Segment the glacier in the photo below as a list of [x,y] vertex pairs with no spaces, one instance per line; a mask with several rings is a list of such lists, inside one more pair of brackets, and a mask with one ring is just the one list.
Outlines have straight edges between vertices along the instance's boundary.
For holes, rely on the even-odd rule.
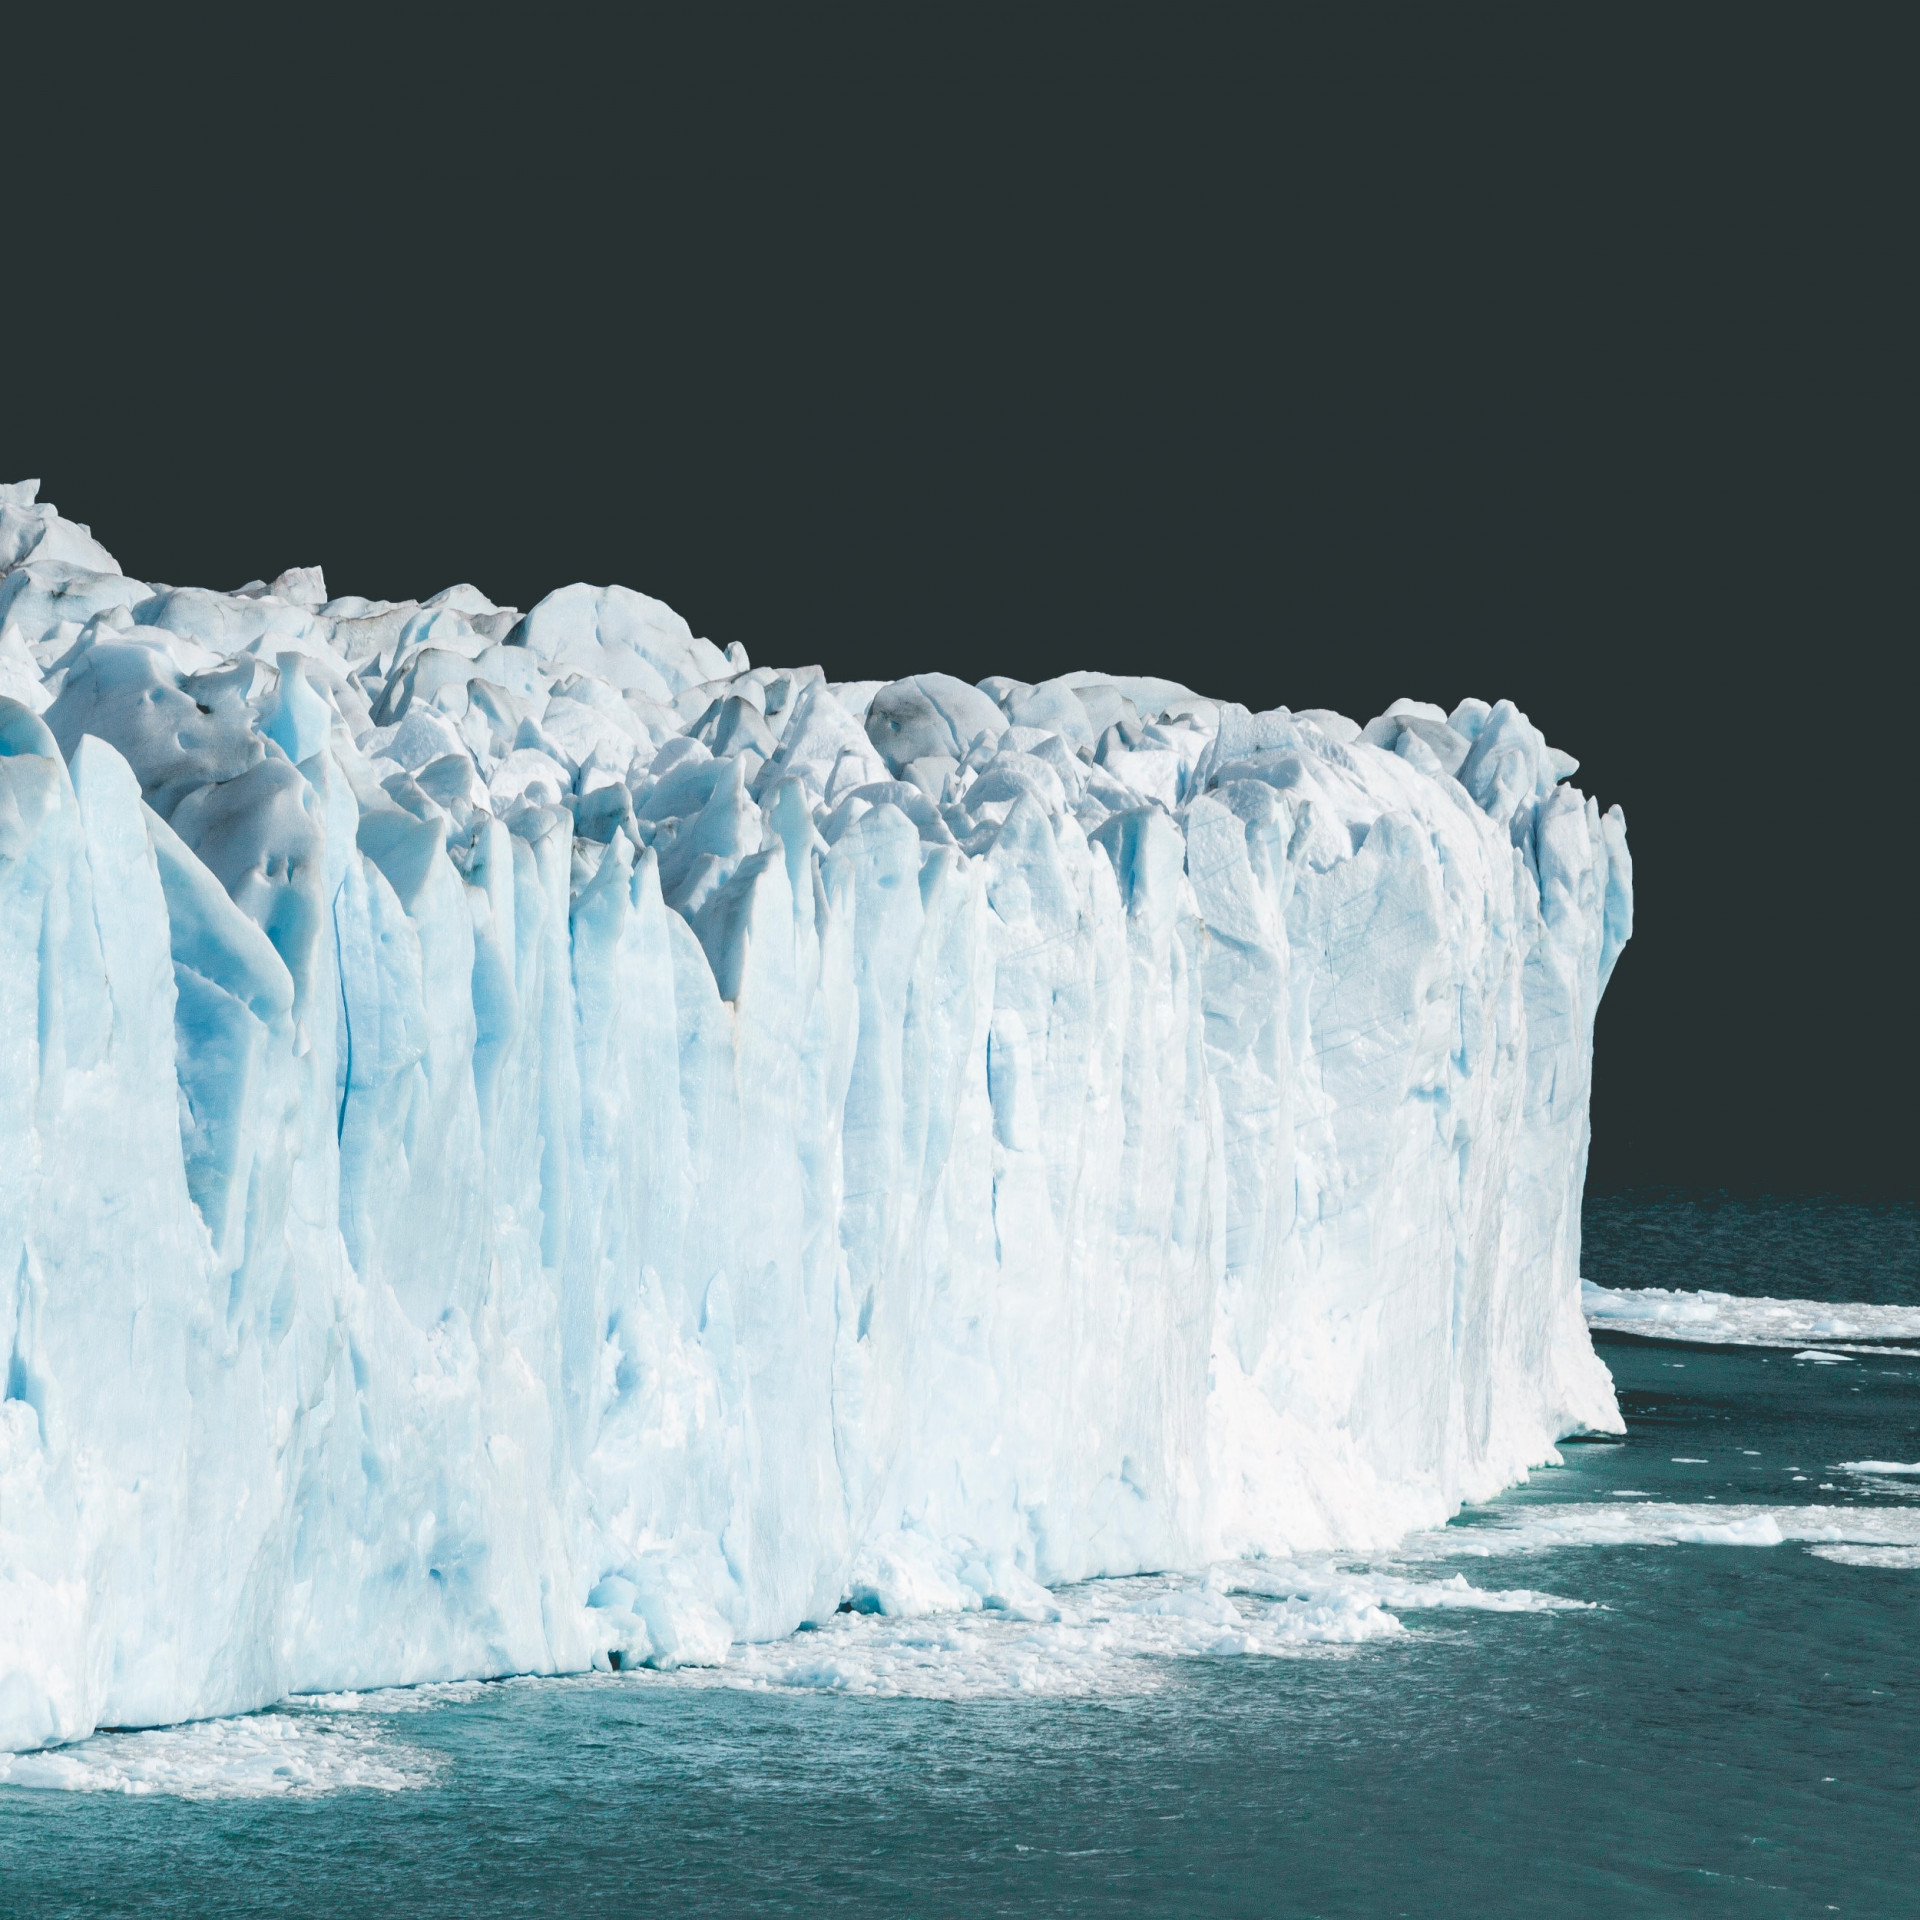
[[1328,711],[1256,713],[1152,677],[828,682],[819,668],[758,668],[638,591],[571,584],[523,614],[461,584],[417,603],[330,596],[318,567],[224,593],[138,581],[23,481],[0,494],[0,1750],[251,1709],[294,1692],[719,1660],[835,1614],[991,1608],[1044,1618],[1055,1584],[1260,1555],[1382,1547],[1512,1483],[1570,1433],[1621,1426],[1582,1318],[1578,1247],[1595,1008],[1632,923],[1625,822],[1566,783],[1574,768],[1512,704],[1399,702],[1363,727]]

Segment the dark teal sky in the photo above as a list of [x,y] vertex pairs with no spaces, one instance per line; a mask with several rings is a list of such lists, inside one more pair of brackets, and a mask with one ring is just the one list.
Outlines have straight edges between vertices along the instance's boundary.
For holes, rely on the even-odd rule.
[[1548,24],[1520,9],[1456,18],[1378,12],[1324,40],[1231,12],[1206,21],[1110,10],[972,16],[968,27],[726,14],[699,45],[633,37],[482,41],[452,19],[434,42],[331,40],[309,20],[283,42],[67,40],[10,97],[12,231],[0,268],[10,395],[0,419],[0,478],[35,473],[139,575],[220,586],[319,561],[334,590],[402,597],[465,578],[518,605],[576,577],[643,586],[759,660],[820,660],[834,677],[1152,669],[1252,705],[1335,706],[1363,720],[1395,698],[1512,697],[1584,766],[1577,783],[1629,814],[1640,923],[1600,1017],[1594,1180],[1914,1194],[1915,670],[1913,137],[1895,84],[1909,53],[1878,29],[1807,15],[1789,30],[1728,13]]

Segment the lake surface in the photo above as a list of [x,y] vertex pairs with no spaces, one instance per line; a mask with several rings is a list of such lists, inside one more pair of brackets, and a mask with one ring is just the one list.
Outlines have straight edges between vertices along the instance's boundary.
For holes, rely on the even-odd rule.
[[[1920,1355],[1868,1350],[1834,1358],[1614,1339],[1602,1342],[1630,1427],[1625,1442],[1567,1445],[1564,1463],[1384,1562],[1271,1562],[1067,1590],[1060,1621],[841,1619],[712,1675],[632,1674],[321,1697],[239,1720],[97,1740],[18,1763],[0,1793],[0,1915],[489,1914],[1912,1915],[1920,1913],[1920,1471],[1920,1388]],[[1590,1204],[1587,1272],[1604,1283],[1920,1304],[1913,1213],[1661,1195]]]

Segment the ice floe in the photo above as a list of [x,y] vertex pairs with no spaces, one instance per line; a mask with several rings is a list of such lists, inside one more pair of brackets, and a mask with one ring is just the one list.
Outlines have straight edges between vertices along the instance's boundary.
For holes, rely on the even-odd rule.
[[1590,1327],[1599,1330],[1696,1342],[1803,1349],[1796,1358],[1836,1360],[1850,1353],[1890,1350],[1885,1343],[1920,1339],[1920,1308],[1657,1289],[1611,1289],[1583,1280],[1581,1291],[1583,1311]]

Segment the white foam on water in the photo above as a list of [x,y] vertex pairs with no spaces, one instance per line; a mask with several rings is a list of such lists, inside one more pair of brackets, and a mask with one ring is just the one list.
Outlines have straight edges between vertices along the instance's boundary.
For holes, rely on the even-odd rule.
[[1201,1658],[1284,1657],[1346,1649],[1405,1635],[1400,1612],[1455,1610],[1524,1614],[1589,1609],[1590,1603],[1527,1589],[1492,1590],[1472,1586],[1463,1575],[1425,1581],[1389,1570],[1356,1571],[1323,1554],[1296,1559],[1222,1563],[1200,1575],[1158,1575],[1094,1581],[1052,1593],[1035,1588],[1029,1607],[897,1615],[843,1612],[819,1627],[773,1642],[733,1646],[721,1664],[603,1675],[450,1683],[303,1696],[301,1705],[333,1714],[404,1714],[477,1698],[485,1687],[669,1686],[967,1701],[1019,1697],[1122,1696],[1154,1691],[1167,1682],[1166,1661]]
[[1880,1475],[1920,1475],[1920,1462],[1904,1463],[1879,1460],[1859,1460],[1838,1462],[1831,1470]]
[[1768,1547],[1793,1541],[1920,1549],[1920,1513],[1910,1508],[1653,1502],[1634,1505],[1572,1503],[1522,1508],[1489,1524],[1451,1527],[1414,1538],[1402,1550],[1411,1556],[1491,1556],[1578,1546],[1669,1546],[1686,1544]]
[[839,1614],[819,1628],[778,1642],[733,1647],[722,1666],[633,1675],[641,1684],[838,1693],[947,1700],[1140,1694],[1166,1684],[1166,1662],[1198,1658],[1286,1657],[1351,1648],[1405,1634],[1398,1612],[1449,1609],[1518,1613],[1578,1609],[1587,1604],[1525,1589],[1497,1591],[1472,1587],[1463,1576],[1427,1582],[1388,1572],[1353,1572],[1326,1560],[1228,1563],[1198,1579],[1161,1576],[1099,1581],[1059,1592],[1047,1619],[982,1610],[904,1618],[873,1614]]
[[723,1665],[648,1677],[654,1684],[841,1693],[960,1701],[998,1697],[1137,1694],[1165,1683],[1158,1662],[1203,1657],[1276,1656],[1357,1645],[1403,1634],[1401,1622],[1362,1593],[1340,1592],[1275,1600],[1231,1595],[1216,1585],[1112,1581],[1097,1596],[1080,1589],[1052,1620],[1020,1619],[995,1610],[903,1618],[864,1614],[839,1614],[818,1629],[777,1642],[732,1647]]
[[1288,1562],[1243,1563],[1228,1570],[1232,1591],[1301,1597],[1336,1592],[1369,1598],[1374,1605],[1402,1612],[1449,1610],[1524,1613],[1594,1610],[1592,1603],[1527,1588],[1490,1589],[1471,1586],[1462,1573],[1439,1580],[1420,1580],[1389,1569],[1352,1570],[1326,1560],[1299,1560]]
[[1912,1349],[1842,1344],[1920,1338],[1920,1308],[1729,1295],[1721,1292],[1654,1289],[1610,1289],[1582,1280],[1582,1306],[1590,1328],[1696,1342],[1804,1349],[1795,1358],[1834,1359],[1846,1352],[1920,1352]]
[[490,1680],[469,1679],[370,1689],[293,1695],[286,1704],[289,1708],[334,1714],[378,1713],[383,1714],[419,1712],[449,1704],[463,1704],[479,1698],[492,1687],[541,1684],[545,1676],[513,1676]]
[[1837,1544],[1812,1546],[1809,1551],[1816,1557],[1843,1565],[1905,1570],[1920,1570],[1920,1545],[1902,1545],[1884,1546]]
[[196,1800],[308,1797],[351,1790],[401,1792],[427,1786],[441,1771],[438,1757],[395,1742],[377,1723],[296,1711],[273,1711],[157,1729],[98,1734],[71,1746],[0,1756],[0,1785],[34,1789],[138,1795],[164,1794]]

